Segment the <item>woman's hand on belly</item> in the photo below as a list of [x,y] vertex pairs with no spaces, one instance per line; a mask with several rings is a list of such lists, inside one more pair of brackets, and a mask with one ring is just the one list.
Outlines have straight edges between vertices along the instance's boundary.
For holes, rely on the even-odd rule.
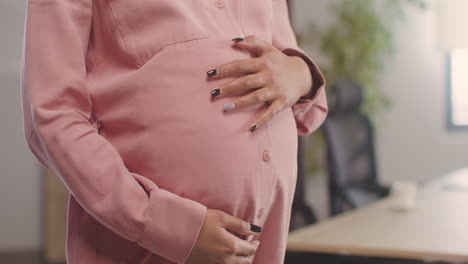
[[313,80],[307,63],[301,58],[297,56],[289,56],[279,50],[271,44],[259,39],[254,36],[249,36],[244,39],[240,38],[233,39],[235,47],[249,51],[255,57],[247,59],[237,60],[221,65],[207,72],[208,78],[212,79],[216,79],[241,75],[241,76],[211,91],[211,95],[216,98],[234,95],[246,92],[250,92],[235,99],[230,103],[224,104],[224,111],[230,111],[264,102],[269,105],[252,125],[250,131],[252,132],[264,124],[280,111],[295,104],[299,99],[308,95],[312,92]]
[[233,234],[234,233],[244,236],[254,235],[259,233],[251,231],[250,224],[241,219],[232,216],[220,210],[208,209],[203,225],[196,243],[189,256],[186,262],[188,264],[216,264],[220,263],[233,264],[248,264],[253,262],[254,255],[260,243],[258,240],[250,241],[244,240]]

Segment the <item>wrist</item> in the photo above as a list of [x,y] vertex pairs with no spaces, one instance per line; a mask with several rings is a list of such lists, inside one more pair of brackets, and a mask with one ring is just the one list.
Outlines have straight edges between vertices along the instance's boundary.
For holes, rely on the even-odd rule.
[[299,64],[303,65],[302,66],[304,78],[303,79],[304,83],[303,84],[304,90],[303,88],[299,99],[305,99],[310,98],[310,97],[313,93],[313,78],[311,70],[309,66],[305,60],[302,57],[298,56],[290,56],[293,58],[297,60]]

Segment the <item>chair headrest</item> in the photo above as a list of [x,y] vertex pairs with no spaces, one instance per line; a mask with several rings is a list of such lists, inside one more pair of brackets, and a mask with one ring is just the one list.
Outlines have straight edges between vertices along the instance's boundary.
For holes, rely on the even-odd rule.
[[333,114],[350,112],[355,111],[359,111],[360,106],[363,100],[363,91],[361,87],[355,82],[351,80],[347,79],[340,79],[335,82],[332,87],[332,91],[334,98],[334,104],[331,110]]

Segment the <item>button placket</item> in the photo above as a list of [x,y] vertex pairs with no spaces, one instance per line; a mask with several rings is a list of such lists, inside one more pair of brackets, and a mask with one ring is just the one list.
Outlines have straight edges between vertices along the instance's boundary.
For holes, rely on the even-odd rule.
[[271,159],[271,154],[269,150],[267,149],[265,149],[262,154],[262,157],[265,162],[269,162]]
[[224,0],[215,0],[215,4],[218,8],[222,9],[220,8],[224,8],[225,5]]
[[242,0],[239,0],[238,2],[238,6],[239,10],[238,11],[238,15],[239,27],[241,32],[243,36],[246,36],[243,25],[242,16],[243,3]]
[[257,220],[263,223],[266,219],[265,218],[269,209],[272,204],[271,200],[275,195],[275,174],[274,168],[275,168],[271,162],[272,157],[273,157],[271,149],[271,143],[268,124],[265,124],[264,127],[258,129],[255,133],[257,137],[258,141],[258,154],[262,173],[260,190],[261,192],[261,202],[257,208],[256,214],[255,216]]
[[98,134],[101,134],[101,130],[103,125],[102,126],[102,122],[98,119],[94,119],[91,124],[91,126],[92,126],[97,130]]
[[264,163],[262,160],[262,154],[264,150],[265,142],[266,138],[265,131],[256,131],[255,134],[258,140],[258,153],[260,154],[259,163],[260,161],[261,174],[259,178],[260,179],[259,184],[259,190],[261,193],[261,197],[260,201],[259,206],[254,217],[261,222],[263,214],[264,209],[267,201],[267,196],[268,190],[265,188],[268,188],[268,184],[266,183],[269,179],[268,170],[265,168]]
[[96,121],[96,126],[99,134],[101,134],[102,126],[102,122],[99,120]]
[[264,213],[264,208],[263,207],[259,209],[261,210],[258,211],[257,217],[258,219],[262,218],[262,217]]
[[276,178],[275,163],[273,159],[273,154],[271,149],[272,147],[270,135],[270,127],[268,122],[264,125],[265,141],[264,146],[264,150],[262,154],[262,159],[264,160],[263,165],[265,169],[265,173],[267,173],[267,179],[270,181],[266,184],[274,190],[267,192],[267,197],[265,201],[265,206],[269,209],[272,205],[272,200],[276,193]]

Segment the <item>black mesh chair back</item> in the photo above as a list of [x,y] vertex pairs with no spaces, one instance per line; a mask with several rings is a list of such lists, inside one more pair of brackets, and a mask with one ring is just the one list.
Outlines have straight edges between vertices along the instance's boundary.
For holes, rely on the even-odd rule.
[[388,188],[379,185],[377,179],[376,156],[375,158],[373,131],[371,124],[368,118],[360,111],[360,107],[363,100],[363,92],[360,86],[351,80],[339,80],[332,86],[332,94],[335,101],[330,107],[329,114],[323,125],[323,129],[327,147],[330,202],[330,211],[331,215],[335,215],[345,211],[365,205],[388,194]]

